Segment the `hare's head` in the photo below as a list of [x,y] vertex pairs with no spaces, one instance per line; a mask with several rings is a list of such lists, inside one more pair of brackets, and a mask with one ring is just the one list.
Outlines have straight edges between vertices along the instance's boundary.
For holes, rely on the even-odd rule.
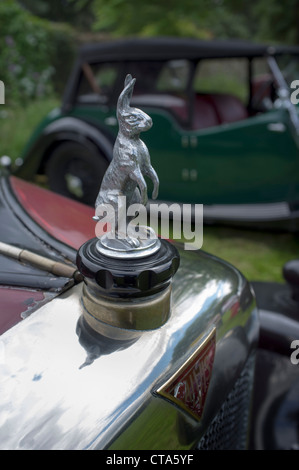
[[117,105],[117,115],[119,123],[119,126],[122,132],[127,135],[137,135],[141,132],[145,131],[151,128],[152,124],[152,120],[150,116],[149,116],[141,110],[130,106],[130,100],[132,96],[134,86],[136,79],[133,79],[129,73],[126,77],[123,90],[119,97]]

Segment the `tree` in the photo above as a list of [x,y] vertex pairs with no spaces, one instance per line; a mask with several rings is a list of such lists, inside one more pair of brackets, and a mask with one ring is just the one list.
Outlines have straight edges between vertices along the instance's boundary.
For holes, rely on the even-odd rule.
[[138,2],[134,0],[38,0],[18,0],[21,5],[35,15],[52,21],[68,23],[85,31],[91,30],[107,34],[111,36],[157,36],[161,35],[176,36],[184,36],[202,38],[239,38],[260,41],[299,44],[299,0],[258,0],[254,2],[242,0],[153,0],[146,2]]
[[154,0],[144,3],[138,3],[134,0],[95,0],[93,6],[96,18],[94,26],[96,30],[108,32],[114,36],[132,35],[149,36],[155,35],[184,36],[203,38],[220,37],[246,37],[247,33],[244,18],[230,10],[224,1],[220,0]]
[[256,2],[248,2],[248,0],[224,0],[228,10],[237,15],[245,19],[249,34],[249,37],[260,41],[281,43],[294,44],[299,44],[299,0],[269,0],[259,0]]
[[283,2],[280,0],[259,0],[259,3],[256,5],[255,12],[259,26],[259,37],[262,39],[291,44],[299,44],[299,0],[287,0]]
[[35,15],[55,22],[66,22],[79,27],[82,29],[86,29],[90,28],[94,20],[94,17],[92,9],[94,0],[39,0],[38,2],[35,0],[19,0],[19,3],[25,8]]

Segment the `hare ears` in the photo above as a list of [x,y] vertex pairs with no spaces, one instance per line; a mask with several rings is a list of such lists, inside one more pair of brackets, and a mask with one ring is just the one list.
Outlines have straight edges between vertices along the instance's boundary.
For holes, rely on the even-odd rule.
[[124,86],[124,88],[119,97],[117,106],[118,110],[120,113],[127,108],[129,108],[130,104],[130,100],[133,92],[134,85],[136,81],[135,77],[134,80],[130,74],[128,74],[125,79]]
[[124,87],[126,87],[130,84],[132,87],[135,83],[136,81],[135,77],[134,80],[131,75],[132,74],[127,74],[126,79],[125,77]]

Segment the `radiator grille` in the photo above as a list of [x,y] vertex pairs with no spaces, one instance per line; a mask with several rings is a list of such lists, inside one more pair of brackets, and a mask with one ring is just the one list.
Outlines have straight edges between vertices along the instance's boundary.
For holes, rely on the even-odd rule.
[[247,443],[251,397],[254,373],[254,356],[252,355],[248,360],[245,367],[236,382],[233,388],[226,399],[215,418],[212,422],[207,431],[198,444],[197,449],[202,450],[239,450],[246,449]]

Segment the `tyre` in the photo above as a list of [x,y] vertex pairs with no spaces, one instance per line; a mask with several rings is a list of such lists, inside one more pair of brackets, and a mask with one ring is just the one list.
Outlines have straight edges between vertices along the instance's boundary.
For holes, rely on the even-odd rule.
[[109,164],[106,158],[96,147],[91,144],[85,146],[84,144],[73,142],[64,142],[57,147],[52,153],[47,162],[45,172],[48,179],[50,189],[60,194],[89,205],[94,205],[101,183],[102,179]]

